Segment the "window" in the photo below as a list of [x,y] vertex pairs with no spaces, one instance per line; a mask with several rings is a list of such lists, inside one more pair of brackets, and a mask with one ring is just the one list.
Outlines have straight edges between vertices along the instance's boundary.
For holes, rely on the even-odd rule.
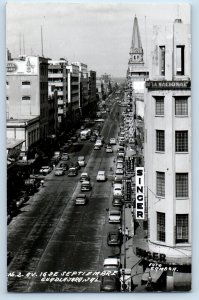
[[9,97],[7,95],[6,98],[7,102],[9,99]]
[[175,151],[178,152],[188,152],[188,131],[176,131],[175,134]]
[[184,52],[185,46],[183,45],[184,46],[180,45],[179,45],[177,46],[176,47],[176,75],[184,75]]
[[9,82],[7,81],[6,80],[6,85],[9,86]]
[[176,173],[176,197],[188,197],[188,173]]
[[156,151],[160,151],[164,152],[165,150],[165,143],[164,130],[156,130]]
[[31,99],[30,96],[24,96],[23,95],[22,100],[30,100]]
[[187,243],[188,241],[188,214],[177,214],[176,217],[176,243]]
[[165,242],[165,213],[163,213],[157,212],[157,239],[158,241],[162,241]]
[[155,109],[155,114],[158,115],[164,115],[164,97],[155,97],[155,106],[156,104]]
[[156,172],[156,195],[158,196],[165,197],[165,173],[163,172]]
[[161,46],[159,47],[160,57],[160,64],[159,62],[160,68],[160,75],[163,75],[164,77],[165,73],[165,46]]
[[175,114],[176,116],[180,116],[184,115],[187,116],[188,114],[188,98],[186,97],[176,97],[175,100]]
[[30,81],[22,81],[22,85],[25,86],[30,86]]

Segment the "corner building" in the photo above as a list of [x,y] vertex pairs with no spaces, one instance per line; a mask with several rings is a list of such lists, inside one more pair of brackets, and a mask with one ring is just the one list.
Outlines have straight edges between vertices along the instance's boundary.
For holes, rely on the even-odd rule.
[[[155,26],[153,32],[151,59],[149,69],[149,79],[146,83],[145,98],[145,178],[148,200],[148,236],[149,250],[153,253],[161,253],[166,255],[166,262],[182,266],[191,264],[191,203],[192,195],[191,184],[192,180],[191,167],[191,62],[191,42],[190,25],[184,24],[180,19],[176,19],[174,23],[164,26]],[[190,274],[180,274],[180,272],[175,272],[167,282],[171,289],[175,290],[177,285],[183,286],[183,279],[187,282],[184,285],[189,285],[190,279]]]

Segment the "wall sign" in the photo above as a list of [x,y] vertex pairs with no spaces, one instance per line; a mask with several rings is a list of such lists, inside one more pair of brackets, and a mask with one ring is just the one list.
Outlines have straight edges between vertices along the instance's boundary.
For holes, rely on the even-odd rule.
[[136,167],[136,219],[143,219],[145,218],[144,213],[144,208],[145,210],[144,203],[144,168],[142,167]]
[[7,72],[10,72],[11,73],[16,71],[17,69],[17,65],[14,63],[7,63]]
[[191,87],[191,81],[189,80],[185,81],[146,81],[146,85],[144,86],[150,90],[171,90],[186,89],[190,89]]

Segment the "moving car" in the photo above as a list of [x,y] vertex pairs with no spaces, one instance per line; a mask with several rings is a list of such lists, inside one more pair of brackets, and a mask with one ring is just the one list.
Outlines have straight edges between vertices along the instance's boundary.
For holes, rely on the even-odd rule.
[[91,186],[90,181],[83,181],[81,184],[81,191],[90,191],[92,187]]
[[113,150],[111,146],[109,145],[107,145],[106,149],[106,153],[113,153]]
[[109,213],[109,219],[108,217],[109,223],[120,223],[121,221],[121,212],[122,211],[118,210],[114,209],[116,210],[110,210]]
[[96,179],[98,181],[106,181],[106,178],[105,171],[98,171],[98,173]]
[[55,169],[55,176],[61,176],[65,174],[65,172],[63,168],[61,167],[59,167]]
[[63,168],[64,171],[67,171],[69,168],[67,164],[65,163],[60,163],[59,167]]
[[39,172],[40,174],[45,175],[49,174],[52,170],[51,167],[47,166],[43,166],[43,168],[42,166]]
[[88,173],[85,172],[81,174],[80,178],[80,182],[86,181],[90,181],[90,177],[89,177]]
[[95,143],[94,148],[94,150],[100,150],[101,148],[101,146],[100,145],[96,145]]
[[75,203],[77,205],[86,205],[87,203],[87,198],[85,194],[79,194],[76,196]]
[[77,174],[77,169],[73,167],[69,168],[68,172],[68,176],[71,177],[77,176],[78,172]]
[[102,147],[102,140],[101,139],[97,139],[95,143],[95,146],[99,146]]
[[112,276],[104,275],[106,276],[102,276],[101,280],[100,289],[101,292],[119,292],[121,289],[121,284],[119,279],[117,275],[110,275]]
[[110,138],[110,145],[116,145],[116,139],[114,138]]
[[107,238],[107,242],[108,246],[120,246],[121,242],[121,237],[119,233],[119,231],[111,231],[110,233],[109,231]]

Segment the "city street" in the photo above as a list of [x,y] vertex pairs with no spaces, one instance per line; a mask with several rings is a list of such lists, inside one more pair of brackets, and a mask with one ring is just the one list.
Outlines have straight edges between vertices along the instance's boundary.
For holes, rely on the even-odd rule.
[[[112,197],[112,183],[114,163],[113,162],[115,153],[105,153],[105,146],[100,150],[93,150],[93,143],[89,141],[81,142],[77,145],[73,146],[69,152],[71,158],[81,155],[85,155],[87,164],[84,169],[79,170],[77,177],[69,177],[66,175],[59,177],[55,177],[52,171],[46,178],[44,187],[28,201],[26,206],[21,209],[21,213],[15,218],[11,222],[8,227],[8,251],[15,255],[9,266],[8,273],[13,272],[34,272],[38,275],[42,272],[87,271],[103,271],[103,261],[106,257],[119,255],[120,251],[119,247],[112,247],[107,246],[107,234],[109,230],[117,229],[118,225],[108,224],[108,215],[107,208],[111,207]],[[35,291],[99,291],[99,281],[91,283],[87,282],[83,283],[55,283],[41,282],[41,277],[36,276],[33,278],[28,278],[9,277],[9,291],[24,291],[28,292]],[[85,206],[75,206],[74,201],[75,197],[80,191],[80,185],[79,178],[83,170],[87,172],[91,179],[92,190],[87,193],[90,202]],[[117,137],[118,123],[116,117],[118,110],[118,105],[114,104],[110,115],[105,122],[101,134],[107,142],[110,137]],[[99,170],[105,171],[108,178],[107,182],[96,182],[96,175]]]

